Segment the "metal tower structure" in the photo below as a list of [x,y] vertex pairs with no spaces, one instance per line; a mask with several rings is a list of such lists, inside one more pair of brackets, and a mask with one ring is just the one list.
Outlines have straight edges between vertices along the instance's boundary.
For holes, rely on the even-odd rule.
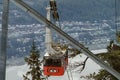
[[8,25],[8,20],[9,6],[9,0],[3,0],[3,8],[2,21],[2,31],[0,35],[1,35],[0,42],[0,80],[5,80],[6,64],[6,53],[7,47],[6,49],[7,43],[7,39]]
[[[41,24],[41,22],[50,26],[45,26],[52,30],[56,31],[56,33],[57,33],[63,38],[76,48],[81,51],[83,51],[85,55],[92,59],[92,60],[98,64],[113,75],[118,79],[120,79],[120,73],[119,73],[115,70],[109,66],[97,57],[89,50],[85,47],[83,46],[85,45],[83,45],[71,37],[66,33],[59,28],[55,25],[53,24],[39,13],[28,5],[21,0],[11,0],[14,4],[30,15],[40,22]],[[3,50],[4,56],[6,53],[6,49]],[[4,61],[6,60],[3,60],[3,63],[6,63]],[[0,80],[6,80],[4,78]],[[7,1],[9,0],[5,0],[3,1]],[[7,34],[8,33],[4,34],[7,35]],[[3,45],[0,46],[3,47]],[[6,28],[8,29],[7,26]],[[7,39],[6,37],[5,40]],[[0,77],[1,79],[1,74]],[[4,33],[3,31],[2,33]]]

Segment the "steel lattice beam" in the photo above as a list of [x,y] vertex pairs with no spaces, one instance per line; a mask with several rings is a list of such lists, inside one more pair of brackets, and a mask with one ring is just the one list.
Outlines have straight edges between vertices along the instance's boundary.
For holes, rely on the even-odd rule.
[[6,52],[7,46],[6,48],[7,44],[7,40],[8,26],[8,20],[9,6],[9,0],[3,0],[3,8],[2,21],[2,31],[0,35],[1,35],[0,38],[0,80],[5,80],[6,70]]

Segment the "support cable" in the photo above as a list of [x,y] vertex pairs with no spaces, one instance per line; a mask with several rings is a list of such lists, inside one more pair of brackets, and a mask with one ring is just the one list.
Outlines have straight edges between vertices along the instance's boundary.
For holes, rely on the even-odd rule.
[[[72,80],[73,80],[73,77],[71,69],[72,64],[68,65],[71,66],[69,68],[71,79]],[[71,58],[70,61],[71,63]]]
[[46,80],[49,80],[48,77],[49,76],[46,76]]
[[73,77],[71,69],[70,70],[70,75],[72,80],[73,80]]
[[117,1],[115,0],[115,21],[116,33],[116,35],[118,30],[117,19]]
[[70,78],[68,70],[67,69],[68,80],[70,80]]
[[[67,70],[68,79],[71,80],[73,80],[73,74],[72,76],[71,66],[73,65],[69,65],[69,68]],[[71,61],[70,60],[70,62],[71,62]]]

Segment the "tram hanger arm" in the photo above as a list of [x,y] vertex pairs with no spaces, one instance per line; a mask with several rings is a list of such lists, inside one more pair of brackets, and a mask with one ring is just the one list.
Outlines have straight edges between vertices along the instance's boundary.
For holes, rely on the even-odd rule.
[[57,33],[67,41],[73,46],[79,50],[82,51],[80,50],[84,51],[84,54],[90,58],[102,67],[113,75],[118,79],[120,79],[120,73],[119,73],[115,70],[109,66],[97,57],[89,50],[87,50],[89,49],[83,46],[85,45],[83,45],[71,37],[66,33],[60,29],[60,28],[53,24],[44,17],[39,13],[28,5],[21,0],[11,0],[15,5],[16,3],[16,7],[17,6],[26,12],[37,20],[41,23],[41,22],[50,26],[46,26],[52,30],[56,31]]

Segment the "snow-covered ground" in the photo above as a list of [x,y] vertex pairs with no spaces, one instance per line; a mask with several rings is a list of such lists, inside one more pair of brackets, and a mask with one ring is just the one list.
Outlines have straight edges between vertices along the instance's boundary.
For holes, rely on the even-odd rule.
[[[27,64],[25,64],[21,66],[16,66],[8,67],[6,70],[6,80],[23,80],[23,74],[25,74],[28,69],[28,68]],[[71,75],[73,76],[73,80],[80,80],[80,76],[86,75],[94,72],[98,72],[98,71],[101,67],[93,61],[90,59],[89,58],[86,64],[85,68],[81,73],[77,72],[75,71],[77,70],[70,70],[72,71]],[[69,60],[69,64],[76,62],[80,62],[85,60],[86,56],[82,54],[82,57],[78,56],[77,56],[74,58],[70,58]],[[49,80],[70,80],[68,79],[67,70],[63,76],[59,76],[58,78],[58,76],[54,77],[49,77]],[[101,49],[103,50],[97,50],[91,51],[96,54],[99,53],[108,51],[105,49]],[[71,79],[72,80],[72,76]],[[82,80],[84,80],[83,78]]]

